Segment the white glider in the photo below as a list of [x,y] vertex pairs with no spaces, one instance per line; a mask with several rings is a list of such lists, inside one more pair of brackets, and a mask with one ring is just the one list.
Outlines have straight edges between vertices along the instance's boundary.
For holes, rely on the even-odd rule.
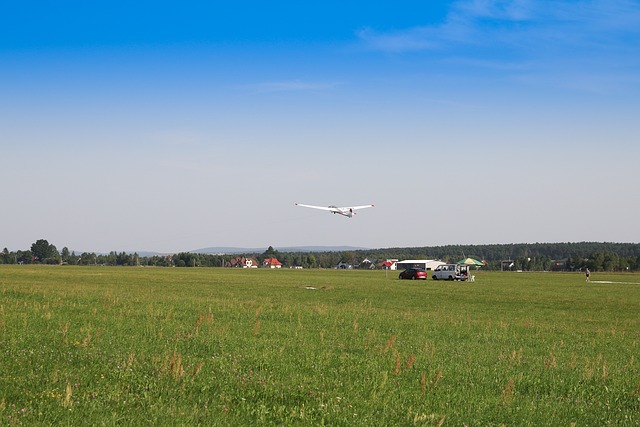
[[351,218],[352,216],[356,214],[356,210],[374,207],[374,204],[360,206],[348,207],[327,206],[329,207],[309,205],[296,203],[294,205],[298,206],[316,209],[328,211],[334,213],[332,214],[337,214]]

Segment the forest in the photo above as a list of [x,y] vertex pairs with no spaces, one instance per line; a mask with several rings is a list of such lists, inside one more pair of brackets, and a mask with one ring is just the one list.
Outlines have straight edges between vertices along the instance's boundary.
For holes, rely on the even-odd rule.
[[579,271],[588,268],[592,271],[608,271],[615,272],[640,271],[640,243],[587,242],[569,243],[534,243],[471,245],[456,245],[374,249],[327,252],[282,252],[270,246],[262,253],[228,254],[206,254],[187,252],[163,255],[141,256],[136,253],[117,252],[113,251],[107,254],[93,253],[76,254],[65,247],[61,250],[44,239],[39,239],[27,250],[10,251],[5,247],[0,256],[0,264],[39,264],[180,267],[224,267],[238,257],[251,257],[261,266],[266,258],[276,258],[283,264],[283,268],[334,268],[341,263],[350,267],[370,269],[382,268],[379,264],[389,259],[401,260],[412,259],[438,259],[451,264],[468,256],[485,262],[484,269],[491,270],[530,271]]

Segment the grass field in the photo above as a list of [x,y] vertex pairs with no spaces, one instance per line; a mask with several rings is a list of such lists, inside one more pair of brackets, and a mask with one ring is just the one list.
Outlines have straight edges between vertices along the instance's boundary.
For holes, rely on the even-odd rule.
[[361,271],[114,268],[90,267],[0,266],[0,415],[4,424],[43,425],[310,425],[541,426],[640,426],[640,275],[592,273],[592,281],[612,283],[586,283],[580,274],[477,272],[475,283],[398,281],[396,272]]

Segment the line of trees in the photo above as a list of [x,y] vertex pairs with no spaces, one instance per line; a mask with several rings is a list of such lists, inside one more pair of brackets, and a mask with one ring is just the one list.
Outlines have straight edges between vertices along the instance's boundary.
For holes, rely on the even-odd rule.
[[485,269],[498,270],[548,271],[552,270],[567,271],[579,271],[588,268],[592,271],[640,271],[640,243],[584,242],[566,243],[536,243],[477,245],[454,245],[427,247],[403,248],[392,248],[367,251],[367,256],[378,258],[388,258],[407,259],[424,258],[427,253],[427,258],[440,259],[448,263],[452,263],[464,258],[469,257],[488,262]]
[[[485,245],[462,245],[427,247],[399,248],[327,252],[279,252],[271,246],[261,253],[231,254],[204,254],[185,252],[169,255],[140,256],[136,253],[112,252],[108,254],[84,253],[77,255],[66,247],[60,251],[43,238],[33,243],[29,250],[12,252],[5,248],[0,255],[0,264],[28,264],[35,263],[46,264],[173,267],[221,267],[240,255],[253,257],[261,264],[267,258],[276,258],[286,267],[299,266],[305,268],[333,268],[341,262],[362,268],[377,268],[377,264],[388,259],[439,259],[450,264],[466,257],[470,257],[486,261],[485,269],[498,270],[548,271],[552,270],[577,271],[588,268],[592,271],[640,271],[640,244],[595,242]],[[372,262],[365,264],[364,259]]]

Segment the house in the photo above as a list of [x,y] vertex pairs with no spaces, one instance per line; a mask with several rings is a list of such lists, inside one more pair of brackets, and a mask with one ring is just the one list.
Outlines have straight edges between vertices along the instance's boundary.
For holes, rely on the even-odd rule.
[[359,268],[364,269],[374,269],[376,266],[374,262],[366,258],[359,264]]
[[385,269],[392,270],[397,270],[397,267],[398,259],[387,259],[387,260],[380,263],[378,263],[378,267]]
[[237,257],[229,261],[226,265],[227,267],[242,268],[258,268],[259,264],[255,259],[248,257]]
[[282,263],[278,260],[275,258],[266,258],[263,262],[262,268],[280,268],[282,267]]

